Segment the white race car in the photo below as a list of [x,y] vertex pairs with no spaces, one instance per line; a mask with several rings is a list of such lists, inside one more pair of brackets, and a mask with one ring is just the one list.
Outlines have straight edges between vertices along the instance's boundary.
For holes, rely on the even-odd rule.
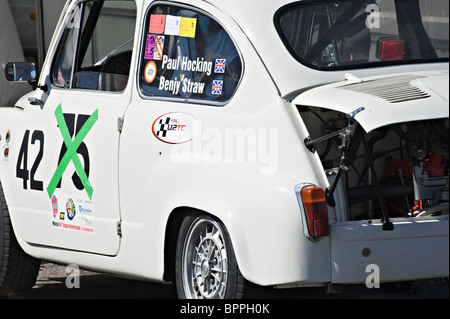
[[349,283],[369,285],[449,276],[449,70],[449,1],[443,0],[303,1],[283,0],[173,1],[129,0],[72,0],[66,4],[42,66],[22,62],[12,61],[5,68],[5,76],[12,81],[28,81],[35,89],[13,105],[0,107],[0,295],[9,295],[33,286],[41,260],[161,282],[176,282],[179,298],[240,298],[257,291],[260,286],[290,287],[323,286],[333,290]]

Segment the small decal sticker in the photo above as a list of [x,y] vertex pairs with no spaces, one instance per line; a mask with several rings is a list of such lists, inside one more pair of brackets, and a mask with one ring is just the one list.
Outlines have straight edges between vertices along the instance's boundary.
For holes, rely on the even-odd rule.
[[52,201],[52,206],[53,214],[53,218],[56,218],[57,215],[59,210],[57,197],[54,195],[53,194]]
[[144,72],[144,76],[147,83],[152,83],[156,77],[157,69],[156,63],[153,61],[149,61],[146,66]]
[[[57,192],[52,196],[51,203],[51,226],[64,230],[69,230],[84,233],[94,233],[94,208],[93,201],[84,195],[74,194],[68,194],[61,192]],[[67,204],[58,205],[59,202]]]
[[166,15],[152,14],[150,18],[150,20],[149,33],[160,34],[164,34],[166,18]]
[[167,15],[166,18],[165,30],[164,34],[167,35],[171,35],[178,36],[180,35],[181,17]]
[[70,198],[69,198],[66,204],[66,210],[67,216],[69,220],[73,220],[76,214],[76,208],[74,203],[72,199]]
[[5,162],[6,161],[8,161],[10,151],[10,147],[9,145],[5,145],[3,148],[3,153]]
[[153,59],[154,54],[155,44],[156,38],[155,40],[155,35],[149,34],[147,36],[145,51],[144,58],[147,59]]
[[223,81],[218,80],[214,80],[212,86],[212,94],[217,95],[223,94],[222,93],[223,85]]
[[155,137],[161,141],[170,144],[178,144],[185,143],[192,140],[198,130],[199,124],[196,118],[189,114],[185,113],[178,113],[174,112],[163,115],[157,118],[153,123],[152,127],[152,131]]
[[215,66],[214,73],[225,73],[225,71],[226,59],[216,59],[215,62]]
[[165,37],[163,36],[156,36],[155,39],[155,48],[153,58],[155,60],[162,60],[163,54],[164,45]]
[[197,19],[196,18],[192,18],[182,17],[181,20],[180,32],[180,36],[185,37],[195,38],[196,30]]

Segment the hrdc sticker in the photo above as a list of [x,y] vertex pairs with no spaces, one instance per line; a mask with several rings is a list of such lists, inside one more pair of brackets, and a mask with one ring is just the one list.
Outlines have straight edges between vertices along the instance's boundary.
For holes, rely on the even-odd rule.
[[165,28],[166,19],[166,15],[152,14],[150,17],[149,33],[158,34],[164,34]]
[[149,61],[146,66],[144,72],[144,76],[147,83],[152,83],[154,80],[156,76],[157,72],[157,67],[155,62],[153,61]]
[[85,233],[94,233],[94,208],[93,201],[86,196],[75,194],[69,194],[56,191],[51,200],[51,222],[52,226],[57,228]]
[[187,142],[191,140],[195,135],[199,128],[198,120],[191,115],[186,113],[178,113],[174,112],[163,115],[157,118],[153,123],[152,127],[152,131],[155,137],[161,141],[170,144],[179,144]]

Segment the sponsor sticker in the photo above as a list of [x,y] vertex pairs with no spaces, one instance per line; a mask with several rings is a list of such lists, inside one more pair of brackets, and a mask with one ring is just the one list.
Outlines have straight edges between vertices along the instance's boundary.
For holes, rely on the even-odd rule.
[[72,199],[70,198],[69,198],[66,203],[66,210],[67,216],[69,220],[73,220],[76,214],[76,208],[74,203]]
[[52,197],[52,204],[53,218],[56,218],[59,210],[57,197],[54,194]]
[[3,149],[4,161],[8,161],[9,159],[10,150],[10,146],[7,144],[3,146]]
[[165,114],[159,117],[153,122],[152,127],[152,131],[155,137],[159,140],[166,143],[171,144],[178,144],[185,143],[192,140],[199,128],[199,124],[197,119],[190,114],[174,112],[172,113]]
[[84,233],[94,233],[95,230],[94,225],[94,208],[93,201],[84,195],[74,194],[69,194],[61,192],[55,192],[51,199],[51,226],[64,230],[69,230]]
[[146,66],[144,72],[145,79],[147,83],[152,83],[154,80],[156,76],[157,72],[157,67],[155,62],[153,61],[149,61]]

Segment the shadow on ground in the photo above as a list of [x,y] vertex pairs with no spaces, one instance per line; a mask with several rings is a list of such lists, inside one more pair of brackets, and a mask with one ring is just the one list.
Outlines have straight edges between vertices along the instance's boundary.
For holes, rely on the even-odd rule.
[[[66,273],[66,267],[43,262],[36,284],[30,293],[18,296],[10,299],[173,299],[177,298],[175,285],[154,283],[119,277],[101,273],[79,270],[79,282],[69,276],[72,272]],[[267,288],[263,290],[262,299],[269,299],[445,299],[449,300],[449,288],[447,280],[430,280],[413,283],[394,284],[383,284],[377,289],[369,289],[364,285],[344,286],[342,293],[326,293],[324,287],[310,288],[272,289]],[[68,288],[68,286],[75,286],[75,288]]]

